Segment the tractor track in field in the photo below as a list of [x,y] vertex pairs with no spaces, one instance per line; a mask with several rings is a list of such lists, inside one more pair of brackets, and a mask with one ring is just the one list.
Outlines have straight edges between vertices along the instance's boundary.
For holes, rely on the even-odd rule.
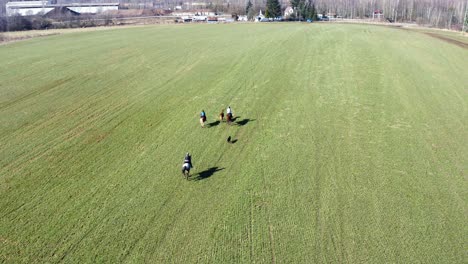
[[[24,165],[28,163],[39,159],[52,152],[61,146],[64,142],[59,140],[58,144],[55,144],[44,152],[33,154],[31,159],[24,160],[21,164],[14,162],[16,165],[14,169],[16,172],[21,169],[25,167]],[[116,124],[112,125],[112,128],[107,131],[111,131],[115,129],[133,116],[137,114],[144,106],[143,105],[136,109],[134,113],[126,116],[122,120],[117,120]],[[64,185],[68,182],[63,182],[62,184],[54,186],[44,193],[41,188],[41,191],[37,194],[39,194],[33,201],[39,201],[43,198],[40,197],[46,196],[46,194],[53,191],[58,188],[62,187]],[[135,102],[121,109],[121,111],[116,111],[114,116],[109,119],[106,123],[111,123],[115,119],[121,115],[118,113],[122,113],[136,105]],[[17,211],[22,208],[28,204],[34,203],[36,202],[30,201],[28,203],[24,203],[8,212],[4,216],[9,215]],[[169,117],[165,114],[162,119],[158,119],[158,125]],[[11,164],[7,164],[3,169],[5,169],[8,171],[9,166],[11,169]],[[97,115],[93,115],[94,118],[90,121],[92,121],[99,117],[102,118],[102,117]],[[50,142],[45,145],[50,146]],[[87,123],[90,119],[86,119]],[[68,133],[64,134],[67,135]]]
[[[103,115],[99,115],[92,113],[82,119],[84,121],[78,124],[61,135],[50,141],[44,143],[25,153],[17,159],[8,164],[5,164],[2,169],[8,170],[10,169],[19,170],[24,167],[23,165],[33,162],[50,153],[57,149],[68,141],[81,135],[90,129],[83,128],[91,126],[96,120],[102,119]],[[122,108],[118,111],[114,112],[114,116],[118,116],[118,113],[125,112],[124,110],[133,106],[135,104],[127,105],[127,108]],[[112,112],[110,108],[106,113]],[[114,109],[118,109],[117,105]],[[118,124],[120,124],[125,120],[121,120],[123,121]],[[127,120],[130,117],[126,117]]]
[[425,34],[432,37],[446,42],[460,47],[464,49],[468,49],[468,43],[467,43],[457,40],[447,37],[441,35],[436,33],[425,32],[424,34]]
[[[82,237],[79,241],[69,246],[68,252],[61,257],[64,258],[68,255],[76,250],[78,245],[87,237],[88,237],[91,232],[97,228],[95,227],[101,225],[99,223],[91,228]],[[146,230],[143,235],[138,238],[130,247],[124,257],[124,260],[128,258],[132,253],[134,249],[141,240],[147,237],[148,233],[148,230]],[[166,207],[169,202],[173,200],[174,197],[177,192],[176,191],[172,191],[159,206],[158,210],[154,210],[157,212],[161,211],[165,207]],[[131,187],[128,191],[129,193],[133,193],[144,184],[150,176],[141,179]],[[108,214],[101,219],[104,220],[108,218],[108,215],[116,210],[121,210],[121,206],[119,207],[112,208]],[[167,231],[170,227],[169,226],[165,228],[166,231],[163,238],[162,237],[158,243],[158,245],[162,243],[167,235]],[[157,125],[159,124],[167,119],[169,117],[166,115],[162,115],[166,118],[158,119]],[[186,201],[181,208],[177,208],[179,213],[186,205],[188,201]],[[155,214],[149,222],[153,222],[159,215]],[[180,185],[179,181],[173,190],[178,190]],[[85,204],[94,197],[89,197],[88,201],[83,201],[83,204]],[[139,107],[137,112],[143,108]],[[127,116],[124,121],[130,117]],[[181,108],[179,112],[183,111]],[[172,221],[170,225],[174,224]]]
[[32,98],[36,96],[39,96],[49,91],[59,88],[64,84],[74,79],[71,76],[70,78],[66,78],[53,81],[31,92],[19,97],[14,100],[7,102],[2,105],[0,105],[0,110],[3,110],[8,108],[9,107],[26,100]]
[[[266,263],[349,262],[370,261],[378,263],[390,262],[398,257],[402,262],[459,262],[463,260],[463,233],[457,232],[463,221],[463,155],[463,122],[464,54],[466,50],[433,36],[415,34],[414,43],[407,32],[383,29],[362,32],[361,28],[316,24],[274,24],[256,25],[225,25],[200,27],[195,33],[186,26],[151,28],[126,34],[109,33],[103,46],[103,37],[82,35],[82,41],[58,38],[52,47],[68,47],[69,43],[84,44],[87,49],[71,55],[86,59],[100,59],[99,52],[117,49],[95,67],[85,68],[88,64],[71,62],[71,57],[55,56],[50,68],[66,67],[65,71],[57,73],[26,62],[41,59],[37,54],[12,49],[9,74],[4,74],[11,105],[0,104],[3,121],[0,156],[0,207],[7,214],[0,218],[0,261],[53,262],[185,262],[231,263],[236,262]],[[230,104],[239,116],[231,126],[221,122],[200,130],[197,115],[198,110],[223,109]],[[183,179],[179,169],[180,155],[188,151],[195,157],[194,181]],[[382,116],[391,121],[405,119],[416,128],[419,123],[427,124],[427,128],[410,135],[415,129],[390,130]],[[72,81],[34,95],[35,91],[57,79],[74,77]],[[439,48],[443,52],[418,52],[420,42],[426,48]],[[407,56],[407,64],[398,64],[399,55]],[[410,176],[406,177],[394,172],[396,166]],[[3,237],[24,242],[14,246]],[[226,144],[228,135],[237,141]],[[446,146],[431,149],[431,143]],[[427,66],[421,75],[418,66]],[[382,56],[381,48],[390,48]]]
[[401,26],[386,26],[386,27],[399,29],[402,30],[408,31],[421,33],[429,36],[443,41],[460,47],[466,49],[468,49],[468,43],[461,41],[448,37],[442,35],[435,32],[421,32],[421,31],[403,27]]
[[273,249],[275,248],[273,234],[273,227],[270,222],[271,222],[269,219],[269,236],[270,246],[271,250],[272,264],[275,264],[276,262],[275,250]]
[[[102,221],[96,221],[95,224],[88,228],[88,230],[82,235],[80,239],[69,246],[65,253],[61,256],[61,261],[66,258],[69,254],[74,252],[78,248],[79,244],[95,230],[98,226],[102,225],[103,221],[108,219],[110,215],[117,211],[122,210],[122,204],[120,202],[119,205],[114,207],[110,208],[106,214],[100,219]],[[160,203],[159,209],[154,212],[158,212],[168,205],[168,204],[174,197],[177,192],[173,191]],[[145,238],[148,234],[148,230],[146,230],[143,235],[138,238],[131,246],[128,250],[124,257],[124,260],[129,256],[139,241]],[[142,178],[132,186],[130,188],[127,193],[135,193],[136,190],[142,186],[144,182],[146,182],[149,176],[148,177]],[[89,197],[89,198],[81,203],[83,204],[87,204],[93,199],[94,195]],[[154,214],[154,215],[149,222],[153,222],[160,214]],[[179,181],[174,188],[176,191],[180,185]],[[167,231],[164,236],[161,240],[164,240],[164,237],[167,236]],[[122,202],[125,202],[125,199],[122,199]],[[185,206],[186,202],[182,205]],[[173,222],[169,223],[173,225]],[[180,207],[178,210],[180,211]],[[168,228],[165,229],[168,230]]]
[[[38,155],[33,155],[33,157],[23,161],[23,165],[29,162],[34,161],[42,157],[57,148],[65,142],[81,135],[90,130],[84,128],[88,125],[92,125],[95,121],[102,117],[102,113],[100,116],[94,113],[100,113],[107,108],[107,105],[103,105],[101,108],[85,117],[86,121],[79,124],[51,142],[47,142],[40,146],[48,149]],[[179,78],[177,74],[170,78],[161,84],[160,87],[166,87],[159,94],[161,95],[165,93],[170,90],[170,86],[173,82],[177,82]],[[45,91],[34,92],[23,98],[23,97],[3,107],[7,107],[19,101],[25,100],[57,87],[64,83],[60,82],[54,86],[53,86]],[[134,101],[130,104],[129,104],[124,108],[120,108],[116,106],[113,108],[119,110],[116,112],[126,112],[123,110],[128,110],[138,103],[140,101]],[[144,98],[143,94],[144,95],[150,93],[153,89],[149,88],[141,91],[135,95],[136,99],[137,97]],[[5,164],[2,169],[8,170],[8,168],[15,165],[22,158],[13,161],[9,164]],[[40,126],[32,127],[32,132],[39,130]],[[111,93],[108,93],[105,98],[110,98],[115,95]],[[31,150],[24,154],[29,157],[31,156]],[[59,142],[51,147],[52,142]],[[182,67],[178,72],[182,71],[186,67]],[[51,119],[47,120],[49,121],[43,122],[47,124]],[[112,110],[113,109],[108,109],[107,113]],[[65,82],[70,80],[71,78],[65,80]],[[21,166],[16,166],[18,170]],[[143,108],[145,106],[141,106],[139,109]],[[105,99],[101,99],[97,101],[101,101]],[[83,111],[87,110],[83,108]],[[0,106],[0,110],[2,109]]]
[[[159,248],[161,246],[162,242],[166,240],[169,231],[172,226],[174,226],[177,219],[177,214],[181,212],[183,208],[185,208],[190,199],[186,199],[184,203],[174,212],[174,220],[169,223],[163,228],[164,232],[162,236],[158,240],[155,245],[156,248]],[[149,228],[147,228],[142,236],[138,237],[132,244],[121,261],[124,262],[128,259],[139,243],[141,241],[149,235]],[[163,208],[167,206],[171,200],[173,200],[177,192],[173,191],[166,198],[155,212],[160,212]],[[148,222],[153,224],[159,215],[160,214],[155,213]],[[175,187],[174,190],[180,190],[179,186],[180,186],[181,182],[179,181]]]

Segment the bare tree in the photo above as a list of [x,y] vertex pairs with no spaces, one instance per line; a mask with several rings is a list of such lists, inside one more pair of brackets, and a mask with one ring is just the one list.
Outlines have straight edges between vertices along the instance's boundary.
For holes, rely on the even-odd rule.
[[[376,10],[382,11],[384,17],[391,21],[421,24],[427,26],[449,28],[462,30],[464,24],[468,4],[468,0],[311,0],[318,12],[334,13],[345,18],[369,19]],[[121,3],[132,4],[129,6],[152,6],[150,2],[160,7],[173,8],[181,3],[190,9],[197,8],[201,3],[205,3],[205,6],[223,12],[230,12],[243,13],[249,0],[152,0],[57,0],[57,3],[84,2],[113,2],[118,1]],[[261,10],[265,11],[266,4],[267,0],[251,0],[253,7],[252,12]],[[5,16],[5,5],[8,0],[0,0],[0,16]],[[290,0],[279,0],[283,10],[288,6],[291,6]]]

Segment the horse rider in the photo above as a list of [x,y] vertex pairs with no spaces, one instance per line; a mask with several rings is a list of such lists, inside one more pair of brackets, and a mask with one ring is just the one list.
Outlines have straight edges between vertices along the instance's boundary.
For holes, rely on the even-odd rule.
[[202,127],[204,127],[204,123],[206,122],[206,114],[204,110],[202,110],[200,114],[200,122]]
[[193,167],[191,159],[191,155],[187,152],[184,158],[184,162],[182,168],[182,172],[184,172],[184,170],[189,170]]
[[229,114],[232,119],[232,110],[230,106],[228,106],[227,110],[227,114],[228,116]]
[[227,111],[227,121],[230,121],[228,122],[232,121],[232,116],[233,118],[232,111],[232,110],[230,106],[228,106],[226,113]]

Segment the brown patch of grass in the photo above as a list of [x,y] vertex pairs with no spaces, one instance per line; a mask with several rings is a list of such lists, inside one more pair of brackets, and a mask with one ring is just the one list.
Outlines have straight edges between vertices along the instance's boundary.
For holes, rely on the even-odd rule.
[[0,45],[9,43],[19,41],[36,37],[42,37],[46,36],[57,35],[61,33],[54,31],[56,30],[48,30],[46,31],[31,31],[11,32],[5,32],[0,34]]
[[42,86],[28,94],[21,96],[16,99],[9,102],[3,105],[0,105],[0,110],[8,107],[15,104],[31,98],[40,95],[56,88],[68,82],[74,78],[65,78],[63,79],[55,80]]
[[[58,29],[38,30],[22,31],[6,32],[0,33],[0,45],[6,44],[18,41],[39,37],[42,37],[70,33],[83,32],[114,29],[118,28],[114,26],[99,26],[101,27],[77,28]],[[117,26],[119,28],[123,28],[134,27],[136,26],[127,25],[129,26]]]

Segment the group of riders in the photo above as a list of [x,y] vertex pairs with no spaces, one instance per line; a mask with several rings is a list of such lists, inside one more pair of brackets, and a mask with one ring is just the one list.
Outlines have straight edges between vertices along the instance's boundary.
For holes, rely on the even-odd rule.
[[[226,116],[226,120],[229,125],[233,120],[232,110],[230,106],[229,105],[226,111],[227,112]],[[203,109],[200,114],[200,122],[202,129],[205,125],[206,119],[206,113]],[[222,109],[219,115],[219,117],[220,121],[224,121],[224,115],[225,117],[224,110],[225,109]]]
[[[189,152],[187,152],[184,158],[184,162],[182,168],[182,173],[188,178],[190,171],[191,167],[193,169],[192,158]],[[232,110],[230,106],[228,106],[226,110],[226,120],[229,125],[232,122],[233,118]],[[206,121],[206,113],[203,109],[200,114],[200,123],[203,129]],[[220,115],[219,113],[219,117],[220,121],[224,121],[224,109],[222,109]]]

